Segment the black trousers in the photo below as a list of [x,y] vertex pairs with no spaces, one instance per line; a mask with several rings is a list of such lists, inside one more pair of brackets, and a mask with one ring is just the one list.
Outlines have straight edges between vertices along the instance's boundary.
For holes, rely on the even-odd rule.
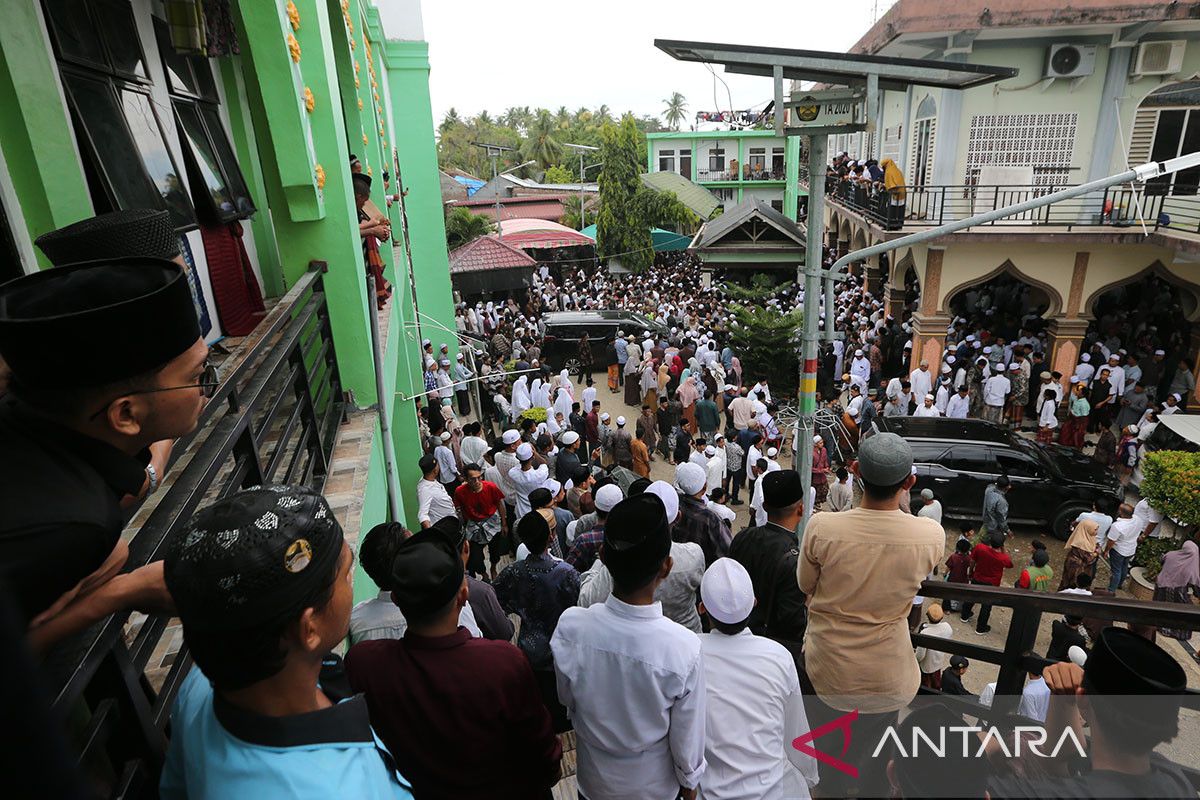
[[457,390],[456,393],[460,415],[469,415],[471,406],[469,390]]
[[[992,606],[986,603],[982,603],[980,609],[976,629],[981,630],[987,627]],[[962,619],[967,620],[971,615],[974,607],[974,603],[963,603],[961,614]],[[974,580],[969,581],[972,585],[988,586],[993,585]]]

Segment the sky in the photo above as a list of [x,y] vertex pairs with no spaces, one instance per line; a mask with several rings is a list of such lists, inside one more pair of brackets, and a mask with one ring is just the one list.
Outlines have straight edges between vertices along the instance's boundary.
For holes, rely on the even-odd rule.
[[494,4],[481,1],[422,0],[422,12],[431,65],[430,87],[435,125],[452,106],[464,118],[485,109],[495,116],[511,106],[593,108],[606,103],[615,115],[630,109],[638,114],[662,115],[665,100],[676,90],[686,96],[689,120],[696,111],[730,109],[760,108],[773,97],[770,78],[726,74],[721,67],[713,67],[728,89],[702,64],[676,61],[652,45],[657,38],[824,50],[847,51],[870,26],[874,8],[880,17],[894,0],[747,0],[719,3],[708,0],[614,0],[584,4],[550,0],[514,0]]

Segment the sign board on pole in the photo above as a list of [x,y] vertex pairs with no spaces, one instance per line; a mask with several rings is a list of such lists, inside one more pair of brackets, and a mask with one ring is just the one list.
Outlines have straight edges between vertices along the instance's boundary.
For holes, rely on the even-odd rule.
[[840,128],[851,131],[866,125],[866,112],[865,93],[860,90],[844,89],[835,89],[826,91],[810,92],[797,95],[793,94],[785,105],[789,112],[789,128],[792,132],[801,134],[812,128]]

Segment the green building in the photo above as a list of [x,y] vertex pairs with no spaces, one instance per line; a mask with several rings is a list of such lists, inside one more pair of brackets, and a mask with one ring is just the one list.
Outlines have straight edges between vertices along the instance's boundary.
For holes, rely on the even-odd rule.
[[786,138],[775,134],[773,130],[655,132],[647,134],[647,172],[675,172],[711,191],[729,207],[749,199],[762,200],[795,221],[799,193],[799,137]]
[[[329,348],[304,355],[309,380],[335,374],[332,391],[313,399],[319,411],[333,404],[337,408],[319,465],[286,471],[349,497],[350,534],[389,518],[389,468],[402,490],[391,516],[414,527],[420,444],[414,399],[423,393],[420,343],[423,336],[457,349],[428,79],[428,46],[422,37],[419,0],[268,0],[228,3],[229,18],[204,26],[204,3],[195,2],[190,19],[168,27],[161,3],[143,0],[12,0],[0,31],[0,272],[0,281],[51,266],[32,243],[41,234],[100,212],[145,207],[169,210],[188,252],[213,343],[225,337],[235,356],[265,332],[237,319],[240,294],[266,297],[266,319],[279,321],[279,310],[312,269],[325,269],[318,286],[324,298],[313,325],[327,325]],[[349,164],[352,153],[373,179],[371,200],[390,217],[394,242],[381,245],[384,273],[396,291],[380,324],[386,332],[379,383],[374,368],[371,314]],[[351,481],[337,451],[350,424],[364,429]],[[396,464],[388,468],[379,421],[379,408],[389,410]],[[255,432],[256,447],[300,428],[293,418],[283,430]],[[402,180],[410,246],[405,250],[398,181]],[[195,451],[206,445],[203,431],[190,446]],[[374,592],[368,580],[361,579],[360,595]],[[269,341],[254,353],[270,359]],[[308,327],[307,341],[324,339]]]

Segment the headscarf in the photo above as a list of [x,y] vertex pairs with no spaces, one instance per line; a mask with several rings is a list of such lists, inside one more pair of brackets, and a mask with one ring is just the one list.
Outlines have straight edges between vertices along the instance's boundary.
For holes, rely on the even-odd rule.
[[554,411],[562,413],[565,420],[569,419],[572,410],[573,398],[570,392],[564,387],[560,387],[556,398],[554,402]]
[[677,396],[685,408],[694,404],[699,397],[699,392],[694,381],[690,380],[684,379],[677,390]]
[[883,158],[878,165],[884,169],[884,184],[890,198],[902,203],[906,199],[905,180],[903,174],[899,168],[891,158]]
[[1194,541],[1186,541],[1180,549],[1167,553],[1164,558],[1162,568],[1156,580],[1156,586],[1167,588],[1185,588],[1189,586],[1200,586],[1200,549]]
[[528,386],[528,377],[523,375],[518,377],[513,386],[511,403],[514,413],[518,415],[529,409],[532,405],[531,395]]
[[573,396],[573,386],[567,369],[562,369],[559,375],[559,386],[567,391],[571,395]]
[[1074,547],[1090,555],[1097,550],[1096,536],[1099,526],[1095,520],[1083,519],[1077,522],[1066,544],[1067,549]]

